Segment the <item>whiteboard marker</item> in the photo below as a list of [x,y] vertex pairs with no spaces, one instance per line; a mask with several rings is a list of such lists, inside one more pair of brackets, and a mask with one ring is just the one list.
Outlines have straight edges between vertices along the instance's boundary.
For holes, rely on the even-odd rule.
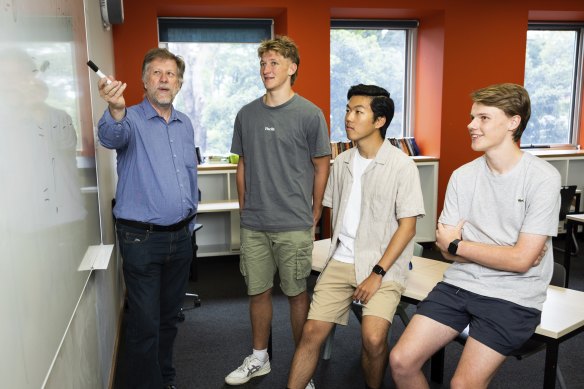
[[99,69],[97,65],[90,60],[87,63],[88,66],[101,78],[106,78],[107,80],[106,82],[108,85],[111,84],[111,80],[107,78],[107,76]]

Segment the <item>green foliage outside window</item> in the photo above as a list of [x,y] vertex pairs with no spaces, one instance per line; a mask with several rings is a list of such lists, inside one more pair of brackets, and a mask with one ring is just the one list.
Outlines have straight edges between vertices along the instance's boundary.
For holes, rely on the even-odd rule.
[[576,30],[546,30],[529,30],[527,34],[527,45],[525,69],[525,88],[529,91],[532,107],[532,116],[524,133],[521,140],[522,145],[536,145],[567,144],[571,143],[571,134],[575,78],[575,63],[577,34]]
[[242,106],[263,95],[265,91],[259,74],[259,60],[257,54],[257,43],[250,44],[244,43],[168,43],[168,49],[172,52],[182,56],[186,63],[186,67],[183,86],[175,101],[175,107],[186,114],[191,120],[195,129],[195,144],[200,147],[203,155],[228,155],[231,145],[234,121],[238,111]]
[[344,123],[345,109],[347,102],[346,98],[349,87],[356,84],[375,84],[388,90],[395,104],[395,113],[393,121],[387,131],[386,137],[401,137],[405,135],[404,120],[404,94],[406,71],[406,30],[360,29],[331,29],[330,34],[331,46],[330,51],[331,81],[331,104],[330,108],[331,140],[338,141],[346,139]]

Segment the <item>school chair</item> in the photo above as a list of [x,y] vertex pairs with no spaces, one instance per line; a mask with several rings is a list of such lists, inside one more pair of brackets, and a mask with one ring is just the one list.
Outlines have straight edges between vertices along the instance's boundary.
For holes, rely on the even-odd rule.
[[[191,236],[192,250],[192,260],[191,265],[189,271],[189,280],[196,281],[198,277],[198,260],[197,255],[198,247],[196,239],[196,232],[204,226],[202,224],[196,223],[193,232]],[[193,306],[182,306],[178,314],[178,318],[179,322],[183,322],[185,318],[184,312],[200,307],[201,303],[200,296],[196,293],[185,292],[185,297],[192,298],[193,300]],[[198,193],[198,200],[200,204],[201,198],[201,192],[199,188]]]
[[[561,200],[559,216],[559,222],[565,222],[567,214],[576,213],[580,213],[579,209],[575,209],[575,213],[571,211],[571,207],[573,202],[577,197],[577,185],[571,185],[567,186],[562,186],[560,192]],[[576,237],[577,228],[572,230],[571,236],[566,236],[566,239],[572,239],[574,251],[570,253],[573,257],[578,254],[579,248]],[[562,248],[556,247],[554,245],[554,249],[562,252],[566,251]],[[580,201],[576,201],[576,205],[578,205]]]
[[[195,226],[191,239],[193,254],[190,270],[190,274],[189,279],[195,281],[196,281],[198,276],[197,271],[197,253],[198,247],[196,241],[196,232],[202,228],[202,224],[195,224]],[[184,312],[200,307],[201,303],[200,296],[196,293],[185,292],[185,297],[192,298],[193,300],[193,306],[182,306],[178,314],[178,318],[179,322],[184,322],[185,318]]]

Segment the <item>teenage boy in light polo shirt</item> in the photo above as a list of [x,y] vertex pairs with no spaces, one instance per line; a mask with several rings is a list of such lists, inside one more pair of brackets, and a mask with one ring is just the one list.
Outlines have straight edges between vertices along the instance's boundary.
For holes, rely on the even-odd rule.
[[376,86],[359,84],[349,89],[345,120],[347,136],[357,147],[344,152],[336,158],[326,187],[323,205],[332,208],[333,237],[326,266],[315,288],[307,322],[304,326],[301,339],[293,358],[288,384],[291,389],[305,388],[315,371],[321,346],[335,324],[347,325],[351,303],[356,299],[363,303],[362,335],[363,341],[362,364],[367,388],[380,388],[387,364],[388,349],[387,334],[406,282],[409,261],[412,257],[417,218],[424,215],[423,199],[417,167],[409,157],[385,140],[385,133],[394,115],[394,103],[385,89]]
[[552,236],[557,234],[560,193],[560,176],[555,168],[543,160],[520,150],[518,143],[530,116],[530,100],[526,90],[517,84],[497,84],[472,92],[471,122],[468,126],[472,150],[484,152],[482,156],[454,171],[448,185],[444,207],[439,220],[436,243],[446,258],[454,262],[445,273],[444,278],[418,307],[417,312],[392,351],[390,359],[392,374],[398,388],[427,388],[428,384],[421,370],[423,363],[438,350],[451,341],[469,324],[469,337],[450,385],[454,388],[486,388],[505,358],[531,337],[540,321],[542,307],[553,268]]

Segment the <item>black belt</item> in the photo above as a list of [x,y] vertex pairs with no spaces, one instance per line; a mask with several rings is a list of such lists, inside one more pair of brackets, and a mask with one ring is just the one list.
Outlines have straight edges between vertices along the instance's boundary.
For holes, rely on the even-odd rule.
[[157,232],[172,232],[177,231],[183,228],[189,224],[193,219],[196,215],[192,215],[187,218],[175,224],[170,225],[166,226],[129,220],[118,218],[117,223],[128,226],[145,230]]

